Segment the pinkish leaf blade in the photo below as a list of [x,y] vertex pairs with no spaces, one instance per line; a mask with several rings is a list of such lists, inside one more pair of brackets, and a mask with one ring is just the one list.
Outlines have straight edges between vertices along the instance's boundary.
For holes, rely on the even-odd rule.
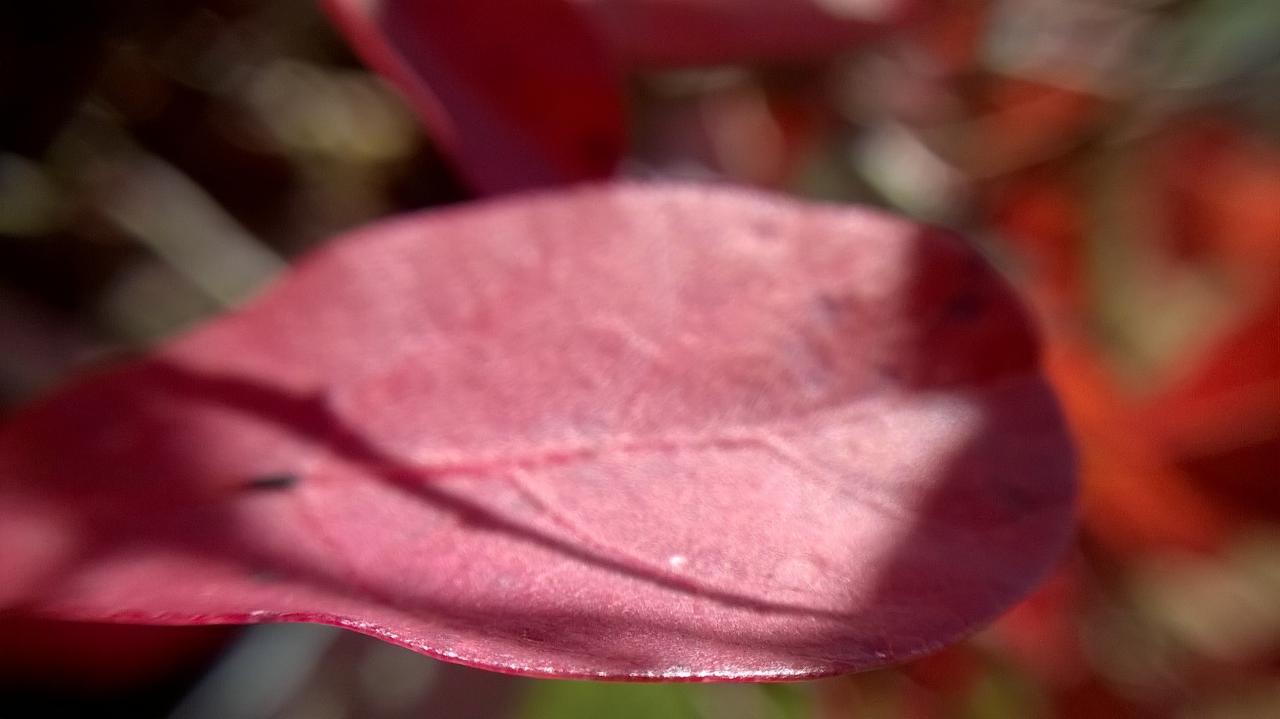
[[1039,374],[1035,342],[1009,290],[969,248],[948,234],[867,210],[814,205],[733,189],[612,184],[388,220],[337,239],[248,307],[125,367],[80,382],[21,413],[0,431],[0,559],[6,581],[0,603],[53,617],[169,624],[312,621],[352,628],[447,660],[517,674],[645,680],[779,680],[863,669],[916,656],[971,631],[1019,598],[1054,562],[1070,531],[1073,458],[1054,399]]

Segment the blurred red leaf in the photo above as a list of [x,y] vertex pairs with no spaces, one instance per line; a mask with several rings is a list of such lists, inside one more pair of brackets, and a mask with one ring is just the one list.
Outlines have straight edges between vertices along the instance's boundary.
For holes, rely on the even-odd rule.
[[1280,286],[1273,297],[1247,313],[1205,351],[1185,357],[1169,372],[1174,378],[1154,395],[1134,407],[1139,419],[1158,442],[1174,455],[1197,455],[1280,433]]
[[1054,716],[1069,717],[1107,717],[1111,719],[1161,719],[1168,716],[1167,711],[1143,705],[1132,696],[1128,696],[1098,674],[1092,674],[1083,681],[1053,694]]
[[920,686],[943,697],[957,697],[967,695],[981,678],[984,670],[983,658],[970,642],[964,642],[913,661],[902,667],[903,673]]
[[849,50],[903,23],[920,4],[915,0],[569,0],[582,6],[599,22],[625,65],[636,67],[710,65],[824,59]]
[[1060,567],[1051,578],[1040,585],[1034,592],[1003,615],[994,626],[994,634],[1009,657],[1026,672],[1035,674],[1042,686],[1059,688],[1076,684],[1089,673],[1088,659],[1081,644],[1078,627],[1083,591],[1079,562],[1069,562]]
[[1121,555],[1171,547],[1207,551],[1220,548],[1230,532],[1232,520],[1173,463],[1173,459],[1134,414],[1132,399],[1119,390],[1110,374],[1098,361],[1099,353],[1092,346],[1063,332],[1052,337],[1046,359],[1047,370],[1066,412],[1081,455],[1082,524],[1096,538]]
[[386,221],[330,244],[256,303],[133,364],[87,379],[22,412],[0,431],[0,556],[7,606],[52,617],[168,624],[315,621],[354,629],[447,660],[513,673],[624,679],[778,679],[808,677],[896,662],[936,648],[993,618],[1046,572],[1069,538],[1073,460],[1053,398],[1038,372],[1036,344],[1012,295],[975,253],[954,236],[867,210],[820,206],[728,189],[620,185],[532,197]]
[[1036,168],[1007,178],[985,196],[991,222],[1014,249],[1027,274],[1024,284],[1043,314],[1055,317],[1063,313],[1080,315],[1087,303],[1084,251],[1087,222],[1083,193],[1061,170]]
[[975,72],[981,64],[984,39],[989,31],[991,4],[988,0],[934,0],[926,13],[921,13],[919,21],[909,29],[910,41],[915,51],[927,60],[929,67],[942,76],[952,78]]
[[992,76],[986,79],[979,116],[973,120],[972,134],[966,134],[961,146],[968,154],[963,164],[979,175],[997,175],[1012,169],[1028,166],[1058,157],[1070,149],[1097,124],[1106,106],[1102,99],[1089,93],[1023,78]]
[[444,0],[322,0],[361,58],[396,84],[419,113],[434,139],[452,156],[463,175],[481,192],[493,193],[610,176],[625,151],[626,133],[622,69],[820,59],[845,51],[902,23],[917,4],[912,0],[547,0],[449,2]]
[[1255,516],[1280,517],[1280,497],[1275,490],[1275,480],[1280,474],[1280,290],[1268,301],[1258,304],[1205,352],[1187,358],[1173,371],[1174,380],[1133,409],[1136,417],[1163,451],[1206,492],[1236,512]]
[[363,60],[394,82],[423,119],[435,140],[454,158],[462,174],[481,192],[499,192],[604,177],[612,173],[624,149],[626,133],[621,80],[609,50],[602,43],[594,26],[565,0],[467,0],[324,0],[324,4]]
[[1169,249],[1189,259],[1222,266],[1246,289],[1272,285],[1280,269],[1280,150],[1274,143],[1222,119],[1182,121],[1163,131],[1151,148],[1152,171],[1164,195],[1163,209],[1170,217],[1168,237]]

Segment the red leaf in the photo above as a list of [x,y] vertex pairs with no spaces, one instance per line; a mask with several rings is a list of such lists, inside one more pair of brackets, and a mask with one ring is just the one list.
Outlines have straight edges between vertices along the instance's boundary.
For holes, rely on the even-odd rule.
[[1087,217],[1084,193],[1071,178],[1057,168],[1040,167],[1009,177],[995,185],[987,197],[989,223],[1000,229],[1000,235],[1011,247],[1024,267],[1026,289],[1047,316],[1076,316],[1082,314],[1088,298],[1085,253]]
[[1098,360],[1098,349],[1070,333],[1060,332],[1050,338],[1045,364],[1072,426],[1080,457],[1081,506],[1083,528],[1118,554],[1167,551],[1172,547],[1208,552],[1218,550],[1230,536],[1233,521],[1219,510],[1205,493],[1197,489],[1184,472],[1171,465],[1171,458],[1151,437],[1151,424],[1133,416],[1131,401],[1116,385],[1113,377]]
[[1280,516],[1280,498],[1275,490],[1275,479],[1280,468],[1280,291],[1250,310],[1202,355],[1186,357],[1174,380],[1134,410],[1139,422],[1170,459],[1186,472],[1204,491],[1245,516],[1272,518]]
[[1154,396],[1136,408],[1137,419],[1170,454],[1188,456],[1210,454],[1280,433],[1280,286],[1269,297],[1247,312],[1203,352],[1187,356],[1173,369],[1174,378]]
[[565,0],[324,0],[323,4],[364,60],[397,84],[429,128],[434,139],[452,155],[462,172],[479,191],[498,192],[610,176],[626,144],[621,78],[593,25]]
[[1280,269],[1280,212],[1276,212],[1276,198],[1280,196],[1280,146],[1244,128],[1217,118],[1189,118],[1173,123],[1154,138],[1149,149],[1151,168],[1157,174],[1152,182],[1160,191],[1161,208],[1170,215],[1168,232],[1161,235],[1168,251],[1226,270],[1232,280],[1244,288],[1270,287]]
[[128,366],[86,380],[25,411],[0,431],[0,559],[8,604],[54,617],[172,624],[309,620],[351,628],[448,660],[512,673],[631,679],[787,679],[866,668],[926,653],[992,619],[1043,575],[1067,541],[1073,495],[1071,451],[1022,312],[999,279],[958,238],[867,210],[812,205],[729,189],[621,185],[530,197],[386,221],[331,243],[253,305]]
[[599,21],[626,65],[636,67],[735,64],[768,61],[798,61],[828,58],[856,47],[901,23],[918,8],[916,0],[570,0],[587,8]]
[[364,61],[393,81],[419,113],[435,141],[443,147],[474,187],[487,194],[611,176],[624,153],[626,134],[622,68],[822,59],[854,47],[902,22],[916,6],[914,0],[474,0],[322,0],[325,7]]

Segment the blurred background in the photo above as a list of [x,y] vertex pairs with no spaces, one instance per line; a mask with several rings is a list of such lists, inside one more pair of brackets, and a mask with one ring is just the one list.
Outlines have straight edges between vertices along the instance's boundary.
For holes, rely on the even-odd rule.
[[[885,717],[1280,717],[1280,22],[1275,0],[940,0],[876,41],[805,61],[631,72],[627,80],[632,135],[622,174],[725,180],[829,201],[876,205],[964,231],[1020,288],[1044,329],[1047,365],[1081,446],[1083,493],[1079,542],[1038,593],[967,642],[904,667],[809,683],[778,685],[621,685],[515,679],[447,665],[356,635],[310,626],[174,629],[67,625],[0,618],[0,717],[61,716],[113,709],[122,716],[317,719],[420,717],[686,717],[691,719]],[[6,411],[82,369],[137,352],[246,298],[296,256],[345,228],[399,211],[463,201],[474,197],[393,90],[361,66],[323,15],[309,0],[213,0],[86,2],[47,0],[34,9],[10,2],[0,13],[0,411]]]

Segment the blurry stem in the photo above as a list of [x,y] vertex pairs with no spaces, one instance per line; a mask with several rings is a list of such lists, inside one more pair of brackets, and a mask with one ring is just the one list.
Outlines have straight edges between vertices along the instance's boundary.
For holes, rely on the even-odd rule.
[[250,627],[220,662],[172,712],[169,719],[268,719],[277,713],[302,685],[341,630],[313,625],[280,624]]
[[89,189],[102,211],[116,223],[154,251],[185,278],[220,305],[232,306],[241,302],[283,268],[284,263],[232,217],[198,185],[162,159],[131,147],[89,178],[91,185]]

